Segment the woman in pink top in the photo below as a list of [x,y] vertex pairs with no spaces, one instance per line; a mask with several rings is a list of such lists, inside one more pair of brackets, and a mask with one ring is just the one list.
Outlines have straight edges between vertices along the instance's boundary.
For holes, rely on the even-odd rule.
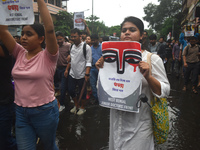
[[[18,148],[20,150],[32,150],[36,149],[36,141],[38,137],[39,137],[44,146],[44,150],[58,150],[58,149],[55,143],[56,132],[59,119],[59,113],[57,103],[54,96],[53,82],[53,78],[55,70],[58,57],[58,48],[52,20],[44,0],[37,0],[41,17],[44,24],[44,27],[40,24],[27,25],[23,27],[21,38],[21,42],[22,46],[16,43],[12,36],[7,29],[7,26],[0,26],[0,38],[3,42],[11,54],[16,58],[16,62],[14,67],[12,73],[15,83],[15,92],[16,114],[16,137]],[[41,49],[44,44],[45,39],[46,46],[45,50]]]

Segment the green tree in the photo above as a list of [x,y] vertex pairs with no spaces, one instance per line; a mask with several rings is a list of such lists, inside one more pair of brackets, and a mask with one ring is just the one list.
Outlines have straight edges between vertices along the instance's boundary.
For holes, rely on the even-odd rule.
[[148,32],[148,36],[153,35],[151,34],[155,34],[153,29],[151,28],[147,29],[144,30]]
[[121,32],[120,25],[116,25],[118,26],[111,26],[109,29],[109,33],[108,31],[109,35],[113,35],[113,33],[116,33],[116,36],[119,37],[120,37]]
[[73,27],[73,16],[72,14],[65,11],[59,11],[59,12],[56,17],[56,21],[54,22],[55,30],[56,31],[61,31],[64,35],[68,36],[66,35],[70,35],[70,31]]
[[[159,0],[157,1],[161,3],[158,5],[157,5],[150,3],[146,6],[144,7],[144,11],[146,16],[142,18],[146,21],[149,22],[149,27],[150,27],[155,30],[158,34],[166,36],[170,31],[171,33],[174,26],[173,34],[174,32],[174,36],[178,36],[180,32],[181,22],[183,16],[181,11],[182,7],[182,0]],[[176,29],[178,30],[175,30]]]
[[91,32],[91,34],[98,34],[100,36],[105,36],[108,31],[108,28],[103,21],[101,23],[99,20],[100,18],[96,16],[92,16],[92,15],[88,17],[87,16],[86,21],[88,26]]

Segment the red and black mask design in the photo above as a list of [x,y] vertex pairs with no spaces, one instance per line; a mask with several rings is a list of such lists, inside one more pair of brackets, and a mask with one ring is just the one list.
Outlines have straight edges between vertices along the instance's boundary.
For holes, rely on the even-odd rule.
[[134,45],[137,46],[133,48],[131,47],[129,48],[126,46],[121,45],[116,48],[108,48],[108,47],[105,42],[105,45],[102,46],[102,52],[104,59],[104,61],[108,63],[112,63],[116,62],[117,66],[117,73],[119,74],[123,74],[124,72],[125,66],[125,62],[126,62],[132,66],[134,67],[133,73],[134,72],[136,71],[136,68],[141,60],[142,60],[141,53],[139,45]]

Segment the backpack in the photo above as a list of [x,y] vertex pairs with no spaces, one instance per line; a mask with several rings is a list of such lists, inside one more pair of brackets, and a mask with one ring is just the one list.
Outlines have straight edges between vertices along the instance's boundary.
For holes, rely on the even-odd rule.
[[[83,53],[85,60],[86,58],[86,43],[84,43],[83,48]],[[72,44],[70,48],[70,52],[72,48],[72,46],[75,44]]]
[[[186,57],[188,55],[189,45],[187,45],[186,48]],[[200,46],[198,44],[199,51],[200,53]]]

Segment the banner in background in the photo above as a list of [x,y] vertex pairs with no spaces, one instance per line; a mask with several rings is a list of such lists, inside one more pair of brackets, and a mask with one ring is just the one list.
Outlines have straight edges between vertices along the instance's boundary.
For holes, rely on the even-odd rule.
[[33,24],[34,22],[33,4],[33,1],[31,0],[0,0],[0,13],[1,15],[0,20],[0,24],[3,25],[16,25]]
[[186,37],[193,36],[194,36],[194,29],[193,25],[187,25],[185,28],[185,35]]
[[139,63],[142,59],[141,51],[141,47],[140,43],[136,42],[126,42],[120,41],[122,42],[102,42],[102,52],[104,59],[104,67],[99,70],[98,91],[99,104],[104,107],[117,109],[119,110],[133,112],[139,112],[137,105],[138,98],[141,93],[142,74],[140,72]]
[[85,28],[85,26],[83,22],[84,16],[84,12],[75,12],[74,15],[74,28],[78,28],[80,30],[84,30]]

